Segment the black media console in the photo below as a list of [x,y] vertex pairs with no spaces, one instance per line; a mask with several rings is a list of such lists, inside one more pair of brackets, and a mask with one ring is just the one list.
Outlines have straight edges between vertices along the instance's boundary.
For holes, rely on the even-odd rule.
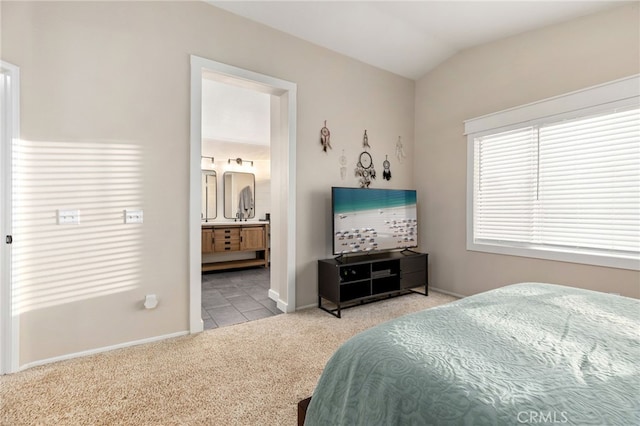
[[[341,309],[374,301],[384,297],[392,297],[413,292],[428,295],[427,254],[406,250],[401,252],[391,252],[318,260],[318,307],[341,319]],[[323,305],[323,299],[333,303],[336,307],[330,309]],[[424,285],[424,293],[412,289]]]

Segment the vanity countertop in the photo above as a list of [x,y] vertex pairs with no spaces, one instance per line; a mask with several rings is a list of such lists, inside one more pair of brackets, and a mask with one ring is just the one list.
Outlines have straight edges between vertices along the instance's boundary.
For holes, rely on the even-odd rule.
[[269,221],[249,220],[251,221],[245,221],[239,222],[241,221],[217,222],[202,222],[201,225],[204,228],[225,226],[223,227],[244,226],[256,226],[265,225],[269,224]]

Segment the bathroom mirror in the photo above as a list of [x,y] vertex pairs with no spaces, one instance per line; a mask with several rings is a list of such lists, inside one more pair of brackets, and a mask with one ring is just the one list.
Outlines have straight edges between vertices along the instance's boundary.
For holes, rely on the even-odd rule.
[[207,170],[202,172],[202,202],[201,219],[206,222],[215,219],[217,215],[217,175],[215,171]]
[[223,176],[224,196],[224,217],[228,219],[245,220],[255,218],[255,177],[253,173],[235,172],[225,172]]

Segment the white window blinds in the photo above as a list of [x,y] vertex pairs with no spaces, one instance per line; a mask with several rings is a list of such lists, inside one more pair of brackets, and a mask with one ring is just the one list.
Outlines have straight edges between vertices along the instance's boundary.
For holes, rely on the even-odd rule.
[[539,248],[638,259],[640,255],[640,109],[636,106],[620,110],[610,110],[566,120],[530,125],[504,132],[474,137],[473,172],[473,242],[532,248]]
[[538,216],[534,242],[558,246],[605,250],[638,256],[640,249],[640,109],[636,108],[631,110],[612,113],[546,126],[540,128]]
[[533,232],[533,212],[536,195],[537,163],[537,129],[530,127],[483,137],[475,140],[475,215],[475,241],[519,243],[531,241]]

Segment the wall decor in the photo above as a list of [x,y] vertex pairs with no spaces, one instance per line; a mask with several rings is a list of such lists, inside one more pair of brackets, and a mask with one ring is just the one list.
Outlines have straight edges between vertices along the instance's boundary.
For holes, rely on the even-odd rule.
[[365,128],[363,138],[363,148],[365,149],[370,148],[370,146],[368,140],[367,130]]
[[254,161],[252,160],[245,160],[239,157],[237,158],[229,158],[228,160],[228,164],[232,164],[232,162],[236,163],[237,165],[242,167],[243,166],[247,163],[252,167],[254,166]]
[[376,173],[375,169],[373,165],[373,161],[370,152],[364,151],[360,153],[358,162],[355,171],[355,175],[360,178],[359,181],[361,188],[369,187],[371,180],[376,178]]
[[401,163],[404,158],[405,158],[405,154],[404,149],[401,138],[399,135],[398,140],[396,143],[396,156]]
[[341,165],[340,170],[341,179],[344,180],[346,176],[346,172],[347,168],[346,169],[347,159],[344,153],[344,149],[342,150],[342,154],[339,158],[339,164]]
[[323,152],[327,152],[327,148],[333,149],[330,143],[330,132],[328,128],[326,126],[326,119],[324,122],[324,126],[321,128],[320,133],[321,137],[320,138],[320,142],[323,148]]
[[384,167],[383,175],[383,179],[387,180],[388,182],[391,178],[390,166],[390,162],[388,161],[388,157],[389,156],[385,155],[385,160],[383,163],[383,169]]

